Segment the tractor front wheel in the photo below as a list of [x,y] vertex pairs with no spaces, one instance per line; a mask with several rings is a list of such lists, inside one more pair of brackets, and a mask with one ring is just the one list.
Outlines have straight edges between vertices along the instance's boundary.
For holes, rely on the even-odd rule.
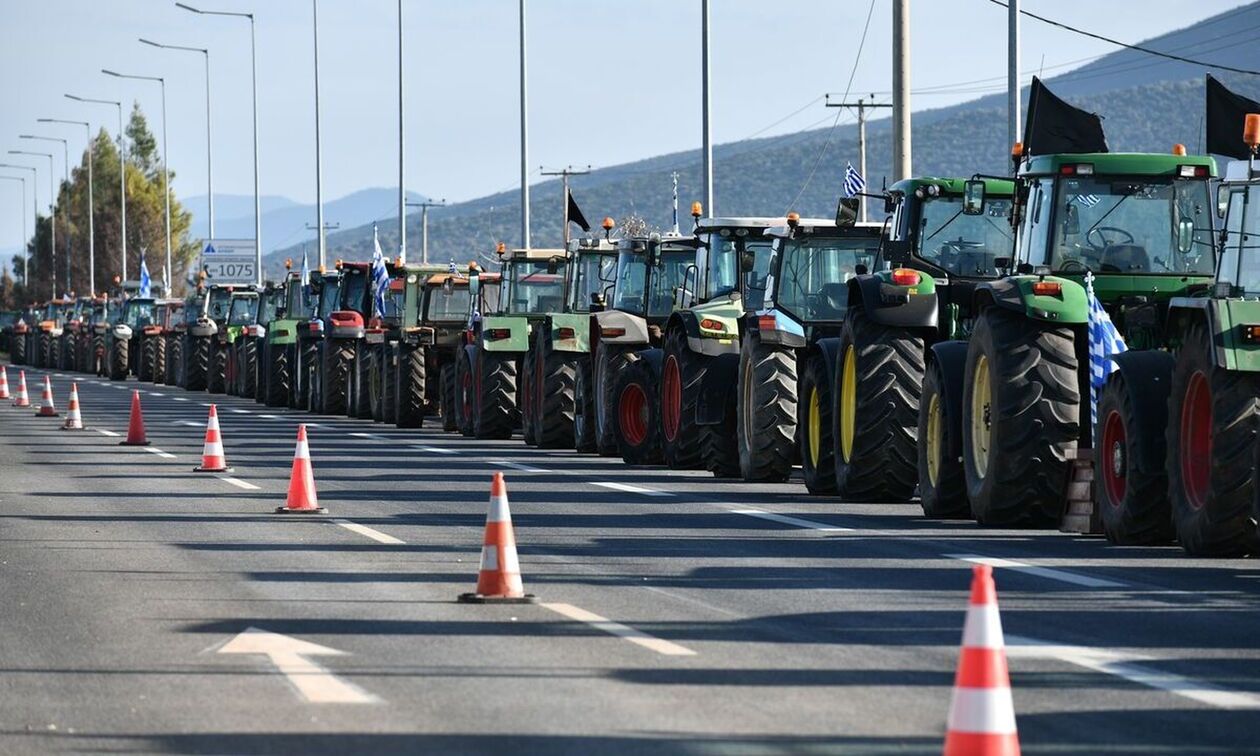
[[292,374],[291,351],[297,347],[276,344],[270,346],[266,351],[268,355],[267,365],[268,373],[266,384],[266,405],[272,407],[287,406],[292,386]]
[[738,375],[737,430],[741,476],[747,481],[781,482],[787,479],[791,473],[796,450],[796,438],[798,407],[798,380],[796,359],[792,349],[763,343],[756,333],[749,333],[743,338]]
[[1143,438],[1130,388],[1120,372],[1116,370],[1108,379],[1098,400],[1098,414],[1097,441],[1094,448],[1095,502],[1100,512],[1104,533],[1110,542],[1122,545],[1146,545],[1168,543],[1173,539],[1173,531],[1166,470],[1162,465],[1154,470],[1143,470],[1140,465],[1139,445],[1154,443],[1156,439]]
[[476,383],[474,377],[472,360],[467,351],[461,347],[457,355],[455,379],[457,420],[457,428],[461,435],[472,438],[475,430],[474,417],[476,399],[475,395]]
[[577,452],[588,453],[596,450],[595,419],[595,392],[593,386],[593,365],[589,354],[579,356],[575,366],[573,433],[572,446]]
[[447,364],[441,366],[440,373],[441,394],[440,399],[440,411],[442,423],[442,429],[447,432],[456,431],[458,427],[456,388],[456,374],[455,365]]
[[611,413],[611,420],[620,455],[625,463],[632,465],[661,464],[662,458],[659,403],[654,400],[658,376],[647,359],[638,358],[629,363],[619,372],[612,391],[616,401]]
[[156,371],[156,354],[157,346],[156,339],[152,337],[144,338],[141,350],[141,357],[137,372],[138,379],[142,382],[152,382],[154,376]]
[[832,435],[832,418],[834,405],[832,399],[832,383],[823,352],[819,350],[812,353],[806,361],[800,381],[800,395],[798,423],[804,482],[812,495],[823,495],[836,493],[836,476],[835,447]]
[[426,390],[427,370],[425,349],[421,346],[401,344],[396,372],[396,390],[397,402],[396,423],[399,428],[417,428],[422,425],[426,400]]
[[229,356],[228,351],[230,346],[207,340],[211,354],[210,368],[207,374],[206,389],[210,394],[225,394],[227,384]]
[[530,345],[522,359],[521,373],[518,385],[518,395],[524,443],[531,446],[537,445],[538,433],[538,425],[536,417],[536,405],[539,393],[533,389],[537,372],[536,368],[537,358],[535,347],[531,338]]
[[128,376],[128,356],[129,342],[122,339],[115,338],[110,350],[109,369],[109,379],[119,381],[125,381]]
[[937,519],[965,519],[971,514],[966,492],[965,478],[961,458],[961,420],[956,409],[948,404],[945,392],[945,378],[940,364],[931,364],[925,373],[919,408],[917,462],[921,506],[926,517]]
[[239,373],[240,389],[239,395],[244,398],[253,399],[258,389],[258,358],[257,343],[254,337],[242,335],[239,352],[240,356],[237,367]]
[[661,451],[666,465],[674,469],[688,469],[701,467],[701,433],[696,421],[698,405],[707,363],[703,357],[694,353],[689,347],[684,329],[676,328],[670,330],[665,340],[663,359],[660,370],[659,388],[653,387],[657,397],[655,404],[660,407]]
[[474,436],[479,439],[508,439],[521,421],[520,413],[517,408],[517,364],[513,353],[498,354],[478,348],[475,381],[475,389]]
[[601,456],[613,457],[619,455],[619,450],[613,415],[616,410],[617,395],[614,391],[619,374],[629,363],[629,353],[625,347],[615,344],[599,344],[594,365],[594,373],[595,409],[594,414],[596,445],[595,451]]
[[538,351],[535,356],[533,389],[537,431],[535,441],[540,448],[572,448],[574,439],[576,364],[574,353],[555,350],[548,328],[537,339]]
[[322,414],[333,415],[346,415],[348,402],[348,391],[354,360],[354,343],[349,341],[341,342],[330,340],[325,343],[321,368],[318,406]]

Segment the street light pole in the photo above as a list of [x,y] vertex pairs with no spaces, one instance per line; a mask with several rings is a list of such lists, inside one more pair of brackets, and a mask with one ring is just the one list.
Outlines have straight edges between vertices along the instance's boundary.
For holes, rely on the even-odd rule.
[[56,227],[55,220],[56,213],[55,192],[54,188],[55,182],[55,174],[54,157],[52,153],[45,153],[16,150],[9,150],[10,154],[48,157],[50,165],[49,179],[50,197],[50,243],[52,274],[52,288],[51,299],[57,299],[56,271],[55,234]]
[[399,122],[399,193],[398,197],[400,246],[400,258],[405,264],[407,247],[406,240],[406,193],[405,170],[405,101],[404,78],[404,51],[403,6],[402,0],[398,0],[397,6],[398,22],[398,100]]
[[702,30],[701,48],[702,66],[702,149],[703,177],[705,200],[704,208],[710,217],[715,217],[713,174],[713,159],[711,121],[710,62],[710,0],[701,0]]
[[[35,135],[18,135],[22,139],[59,142],[63,145],[63,165],[64,183],[69,185],[68,160],[68,140],[60,138]],[[64,240],[67,248],[65,260],[66,270],[66,290],[67,295],[72,289],[71,282],[71,254],[69,234],[66,232]],[[54,262],[54,279],[56,274]]]
[[526,0],[519,0],[519,34],[520,118],[520,153],[521,193],[522,213],[521,217],[522,227],[522,247],[527,250],[531,248],[529,187],[528,182],[528,133],[527,80],[526,29]]
[[4,176],[0,176],[0,180],[11,180],[20,181],[22,185],[21,190],[22,194],[21,198],[22,234],[22,242],[24,255],[23,276],[23,284],[27,291],[31,289],[28,275],[29,259],[29,252],[26,247],[27,241],[27,234],[25,197],[26,181],[24,177]]
[[[119,131],[118,135],[120,166],[120,190],[121,216],[120,220],[121,230],[122,279],[126,280],[127,245],[126,224],[126,191],[125,168],[125,144],[123,134],[123,126],[122,105],[121,101],[117,101],[79,97],[71,94],[64,94],[66,98],[79,102],[99,104],[109,104],[117,107],[119,118]],[[93,291],[93,296],[97,293]]]
[[[0,167],[31,171],[32,177],[32,216],[37,228],[37,171],[34,167],[8,163],[0,163]],[[24,236],[23,249],[24,253],[23,266],[23,273],[24,283],[28,291],[32,290],[29,275],[29,268],[30,250],[26,246],[25,238],[27,237],[25,215],[23,221]]]
[[95,297],[95,271],[94,236],[94,209],[93,166],[94,158],[93,141],[89,122],[49,118],[39,118],[38,122],[78,125],[83,125],[87,139],[88,169],[88,224],[89,246],[89,294]]
[[445,198],[435,202],[426,200],[421,202],[411,202],[405,203],[407,207],[422,207],[421,227],[422,235],[422,257],[421,262],[426,265],[429,261],[428,254],[428,211],[430,207],[446,207],[446,202]]
[[326,241],[322,195],[322,157],[320,133],[320,101],[318,37],[318,0],[312,0],[313,24],[314,76],[315,97],[314,99],[315,111],[316,187],[318,242],[318,259],[321,269],[325,266],[326,250]]

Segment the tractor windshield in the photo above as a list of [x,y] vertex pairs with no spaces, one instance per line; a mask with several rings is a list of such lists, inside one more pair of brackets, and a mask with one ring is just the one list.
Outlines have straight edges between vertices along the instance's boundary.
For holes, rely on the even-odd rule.
[[185,322],[192,323],[200,316],[205,300],[205,294],[197,294],[186,301],[185,308]]
[[[1050,243],[1050,265],[1054,271],[1068,273],[1089,270],[1104,273],[1145,274],[1213,274],[1215,267],[1211,217],[1212,205],[1207,181],[1089,176],[1060,179],[1056,192]],[[1041,208],[1033,207],[1032,212],[1037,215]]]
[[250,325],[254,323],[257,312],[259,298],[252,296],[247,297],[240,296],[232,298],[228,325],[233,326]]
[[607,253],[587,253],[580,253],[575,265],[573,290],[570,294],[570,308],[576,312],[589,312],[592,294],[601,293],[613,282],[616,273],[617,257]]
[[442,322],[462,322],[467,319],[470,308],[471,298],[468,285],[450,287],[450,291],[442,286],[429,286],[426,298],[426,310],[424,320]]
[[313,299],[309,284],[304,284],[300,279],[290,278],[287,283],[286,290],[286,305],[285,318],[290,319],[306,319],[310,317]]
[[256,322],[266,325],[270,324],[276,317],[279,308],[284,299],[285,293],[283,289],[273,289],[263,294],[260,303],[260,311]]
[[499,304],[500,284],[498,281],[489,283],[484,282],[480,284],[479,305],[478,313],[488,315],[499,314]]
[[645,305],[646,271],[646,252],[626,248],[618,252],[612,309],[635,314],[642,315]]
[[134,329],[153,324],[155,303],[152,299],[139,300],[133,299],[126,302],[121,322]]
[[961,195],[943,195],[922,201],[918,232],[915,236],[915,252],[920,258],[955,275],[967,277],[991,278],[999,275],[994,261],[997,257],[1011,255],[1013,236],[1009,223],[1011,199],[989,197],[985,200],[983,213],[979,215],[964,215]]
[[230,305],[231,295],[231,290],[224,288],[215,288],[210,291],[209,298],[209,310],[208,317],[217,322],[225,320],[227,318]]
[[502,288],[501,310],[506,315],[529,314],[560,311],[563,300],[563,262],[559,265],[559,269],[553,273],[548,271],[549,260],[516,260],[508,263],[505,275],[507,285]]
[[318,316],[322,319],[327,319],[337,308],[341,283],[341,278],[327,278],[323,281],[319,297]]
[[1230,189],[1225,228],[1225,238],[1217,280],[1231,282],[1237,290],[1236,294],[1250,298],[1260,297],[1260,185],[1254,184]]
[[[744,298],[744,310],[761,309],[765,298],[766,280],[769,271],[772,246],[772,239],[759,236],[763,229],[752,229],[758,236],[754,237],[732,236],[715,236],[711,247],[706,300],[740,290]],[[743,270],[743,281],[740,280],[741,265]]]
[[860,264],[870,268],[879,245],[878,237],[863,238],[857,237],[846,238],[822,236],[807,236],[783,240],[780,261],[777,267],[777,288],[774,302],[804,322],[835,321],[844,319],[847,305],[848,282],[856,273],[856,267]]
[[349,267],[343,270],[342,285],[343,294],[342,295],[343,309],[364,313],[368,281],[368,276],[365,268]]
[[684,284],[684,279],[695,260],[695,249],[686,249],[668,249],[658,252],[656,264],[652,271],[651,286],[648,301],[648,317],[668,316],[674,309],[675,291]]
[[406,280],[406,275],[400,275],[389,279],[384,298],[384,311],[378,314],[384,319],[396,323],[400,321],[405,308]]
[[62,316],[64,312],[64,306],[58,303],[54,303],[49,306],[45,319],[48,320],[59,320]]

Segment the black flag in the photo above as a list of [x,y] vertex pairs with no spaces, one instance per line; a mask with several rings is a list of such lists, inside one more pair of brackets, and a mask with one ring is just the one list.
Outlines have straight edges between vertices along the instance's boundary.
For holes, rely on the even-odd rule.
[[1245,116],[1250,113],[1260,114],[1260,103],[1235,93],[1231,91],[1209,74],[1206,78],[1206,149],[1208,153],[1243,159],[1250,157],[1250,151],[1243,139],[1243,132]]
[[1104,153],[1109,151],[1099,116],[1074,107],[1050,92],[1038,78],[1034,76],[1031,86],[1027,116],[1024,132],[1024,150],[1027,155],[1066,153]]
[[567,208],[568,222],[575,223],[585,232],[590,232],[591,228],[573,197],[570,190],[567,199]]

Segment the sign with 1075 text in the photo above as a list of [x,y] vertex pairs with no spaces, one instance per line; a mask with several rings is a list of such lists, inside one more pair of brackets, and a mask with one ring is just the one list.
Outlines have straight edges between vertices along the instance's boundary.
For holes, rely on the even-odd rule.
[[207,283],[247,284],[255,282],[257,273],[256,268],[255,241],[251,239],[219,239],[209,241],[203,251],[202,264],[207,276]]

